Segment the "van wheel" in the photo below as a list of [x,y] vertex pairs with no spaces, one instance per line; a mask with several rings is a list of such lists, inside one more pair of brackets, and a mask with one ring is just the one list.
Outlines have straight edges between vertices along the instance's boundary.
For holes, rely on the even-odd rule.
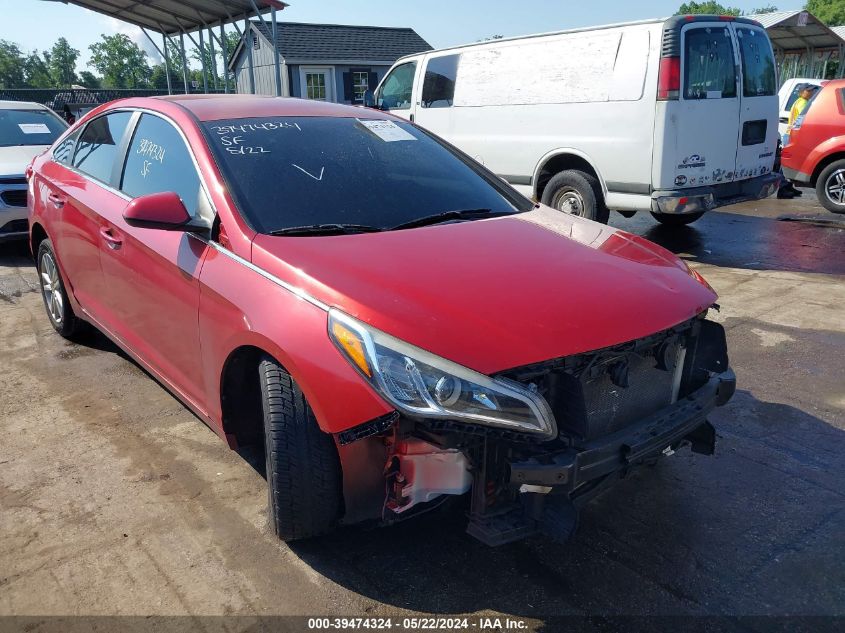
[[52,326],[63,337],[70,338],[79,330],[81,323],[72,310],[56,259],[51,240],[45,238],[39,245],[37,256],[37,268],[43,301]]
[[816,189],[817,196],[822,205],[829,211],[836,213],[845,213],[845,160],[839,160],[830,164],[822,171],[817,180]]
[[579,170],[565,170],[552,177],[544,189],[541,200],[543,204],[564,212],[607,224],[609,217],[609,211],[604,202],[600,186],[596,178]]
[[667,226],[681,226],[690,224],[698,220],[704,215],[704,212],[685,214],[667,214],[651,212],[652,216],[659,222]]
[[339,519],[342,511],[342,483],[339,459],[332,437],[321,430],[301,390],[289,374],[272,358],[264,356],[259,364],[259,375],[262,398],[270,520],[275,533],[284,541],[310,538],[330,531]]

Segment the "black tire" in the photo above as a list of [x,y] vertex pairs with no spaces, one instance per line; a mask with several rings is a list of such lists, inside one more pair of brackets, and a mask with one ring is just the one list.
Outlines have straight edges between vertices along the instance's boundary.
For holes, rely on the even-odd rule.
[[578,170],[566,170],[557,174],[550,179],[543,191],[541,202],[546,205],[559,210],[567,212],[567,207],[576,209],[571,213],[605,224],[609,221],[609,210],[605,205],[601,189],[597,180],[594,176]]
[[272,358],[265,356],[259,364],[259,377],[262,395],[270,521],[275,532],[284,542],[309,538],[328,532],[335,526],[342,513],[342,480],[339,459],[332,437],[321,431],[311,409],[299,387],[287,372]]
[[[816,183],[816,194],[821,204],[830,212],[841,214],[845,213],[845,160],[837,160],[826,167],[820,174]],[[841,191],[841,195],[834,198],[835,191]],[[842,200],[842,202],[837,202],[837,200]],[[833,188],[834,192],[829,191]]]
[[617,210],[617,212],[621,215],[626,218],[631,218],[635,216],[637,212],[632,210]]
[[60,335],[66,338],[70,338],[79,331],[82,322],[75,316],[70,304],[52,243],[50,239],[44,239],[39,245],[36,262],[40,288],[46,311],[51,324]]
[[651,212],[652,216],[660,223],[667,226],[682,226],[691,224],[701,218],[704,214],[704,212],[693,213],[689,214],[667,214]]

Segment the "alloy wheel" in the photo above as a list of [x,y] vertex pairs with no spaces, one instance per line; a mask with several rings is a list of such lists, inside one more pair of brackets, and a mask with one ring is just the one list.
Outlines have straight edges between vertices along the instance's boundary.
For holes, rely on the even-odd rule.
[[40,272],[41,284],[44,300],[51,318],[56,325],[60,325],[63,319],[64,299],[58,269],[52,255],[46,251],[42,256],[41,261]]
[[838,169],[829,175],[825,184],[825,191],[829,199],[836,204],[845,205],[845,169]]

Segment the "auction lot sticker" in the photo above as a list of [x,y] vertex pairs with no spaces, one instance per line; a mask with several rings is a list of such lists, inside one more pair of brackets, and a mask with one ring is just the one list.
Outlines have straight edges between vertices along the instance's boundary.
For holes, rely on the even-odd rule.
[[23,124],[18,124],[18,126],[24,134],[49,134],[50,130],[48,126],[43,123],[21,123]]
[[418,140],[412,135],[398,126],[394,122],[387,120],[364,120],[358,119],[358,122],[386,142],[404,141],[408,140],[415,141]]

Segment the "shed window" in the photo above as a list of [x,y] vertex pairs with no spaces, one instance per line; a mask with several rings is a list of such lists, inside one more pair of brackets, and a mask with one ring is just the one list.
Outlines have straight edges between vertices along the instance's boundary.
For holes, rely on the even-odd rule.
[[353,102],[358,103],[363,102],[365,93],[369,88],[369,71],[352,71],[352,82]]

